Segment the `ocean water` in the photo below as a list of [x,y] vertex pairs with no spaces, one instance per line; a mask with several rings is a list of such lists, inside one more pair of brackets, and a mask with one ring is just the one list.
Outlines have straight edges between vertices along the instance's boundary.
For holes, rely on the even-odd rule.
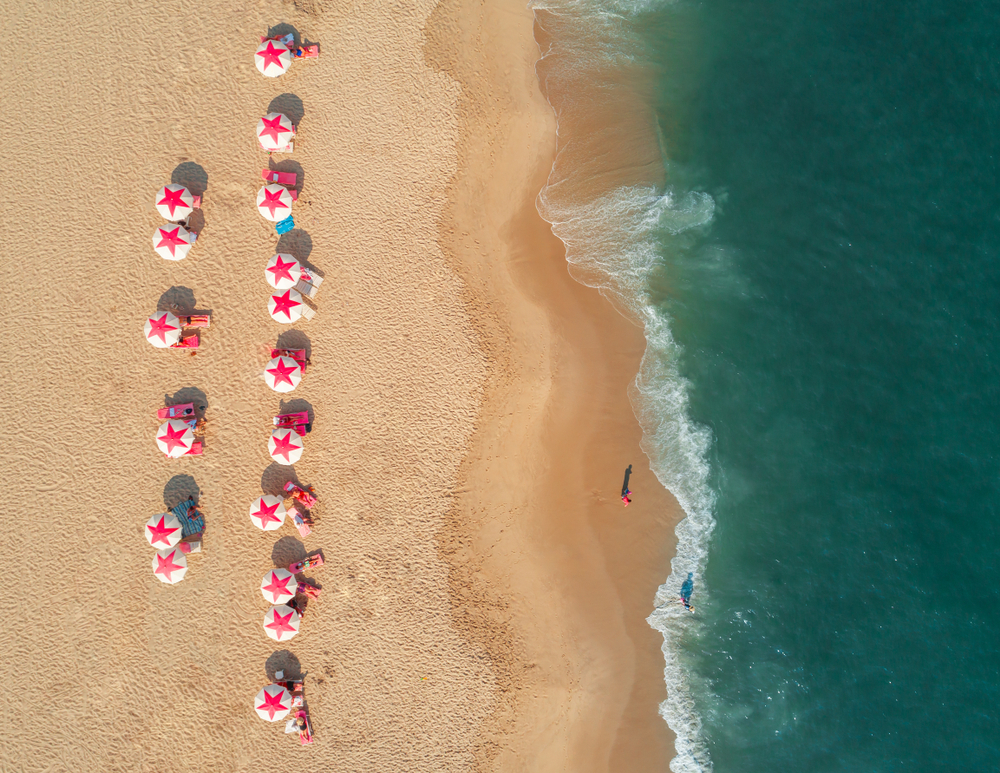
[[[673,771],[1000,771],[1000,84],[1000,7],[984,2],[812,0],[674,0],[539,0],[533,3],[545,51],[538,73],[559,120],[560,152],[538,208],[566,244],[571,271],[645,325],[648,348],[631,395],[652,467],[688,513],[678,529],[679,551],[650,610],[649,623],[662,632],[668,698],[660,712],[679,737]],[[694,576],[693,613],[685,612],[676,598],[689,571]]]

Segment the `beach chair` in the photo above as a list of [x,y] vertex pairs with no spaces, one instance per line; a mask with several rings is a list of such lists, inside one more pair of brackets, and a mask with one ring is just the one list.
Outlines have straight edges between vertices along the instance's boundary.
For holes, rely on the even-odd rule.
[[309,485],[308,489],[304,489],[291,481],[287,481],[284,487],[284,491],[297,501],[302,503],[306,509],[311,509],[317,502],[313,487]]
[[311,424],[308,418],[308,412],[301,412],[297,413],[277,415],[273,419],[274,426],[281,428],[290,428],[296,431],[298,435],[304,437],[307,433],[311,431]]
[[302,304],[300,311],[303,318],[304,318],[308,321],[313,319],[316,313],[316,311],[307,305]]
[[306,538],[311,532],[310,524],[306,520],[302,513],[300,513],[297,509],[293,508],[291,511],[293,516],[293,521],[302,538]]
[[185,455],[203,455],[203,446],[201,441],[196,440],[192,445],[192,448],[187,451]]
[[306,582],[298,582],[296,589],[296,594],[303,594],[311,598],[318,598],[322,590],[322,589]]
[[189,541],[183,541],[178,544],[179,549],[185,554],[200,553],[202,546],[201,540],[193,540]]
[[184,315],[175,313],[181,325],[187,328],[210,328],[211,314],[202,314]]
[[311,554],[301,561],[292,563],[288,567],[289,571],[295,574],[303,573],[306,569],[323,566],[325,562],[321,553],[317,551],[313,554]]
[[200,209],[201,204],[202,200],[201,196],[192,195],[192,207],[195,209]]
[[304,373],[310,361],[306,356],[306,349],[279,349],[275,348],[271,350],[271,359],[281,356],[288,357],[294,360],[302,369]]
[[269,183],[274,183],[294,188],[297,181],[297,175],[294,173],[280,172],[276,170],[262,169],[262,178]]
[[308,282],[301,278],[294,286],[293,288],[303,296],[312,299],[314,298],[318,290],[317,286]]
[[280,235],[287,233],[295,228],[295,223],[293,217],[289,216],[275,224],[275,230]]
[[301,745],[307,745],[313,742],[311,723],[307,712],[304,710],[297,712],[296,719],[300,717],[304,719],[305,725],[305,733],[300,733],[299,737]]
[[296,49],[290,48],[294,58],[318,58],[320,53],[318,44],[313,44],[309,45],[304,45]]
[[294,45],[294,33],[288,33],[282,36],[273,36],[269,37],[265,36],[260,36],[260,43],[262,44],[268,40],[279,42],[290,48],[290,47]]
[[184,337],[178,342],[172,345],[168,348],[191,349],[198,349],[200,345],[200,341],[198,335],[194,335],[190,336]]
[[192,403],[178,405],[168,406],[157,411],[157,418],[167,420],[176,419],[183,420],[195,417],[194,403]]

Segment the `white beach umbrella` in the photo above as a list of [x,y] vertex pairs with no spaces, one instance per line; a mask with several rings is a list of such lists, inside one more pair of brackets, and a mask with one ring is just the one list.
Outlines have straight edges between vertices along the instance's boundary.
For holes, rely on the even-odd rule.
[[163,186],[155,197],[156,209],[165,220],[175,222],[183,219],[193,212],[194,197],[186,187],[175,184]]
[[281,323],[293,323],[299,320],[302,316],[303,299],[300,293],[292,288],[279,295],[275,294],[270,296],[268,307],[272,318]]
[[255,711],[263,720],[274,722],[282,719],[290,712],[292,705],[292,696],[282,685],[271,684],[264,687],[257,695],[254,702]]
[[154,556],[152,562],[152,568],[155,575],[163,582],[169,584],[176,584],[184,578],[187,570],[187,561],[183,552],[177,546],[169,549],[158,551]]
[[300,280],[302,272],[300,263],[291,255],[278,253],[269,260],[265,272],[265,276],[269,284],[276,289],[283,290],[290,289]]
[[255,63],[259,71],[267,77],[278,77],[286,72],[291,63],[291,54],[287,46],[279,41],[265,40],[258,48],[255,54]]
[[273,431],[268,445],[270,456],[278,463],[284,465],[293,465],[301,458],[303,451],[303,444],[299,435],[292,429],[279,428]]
[[263,623],[264,630],[269,637],[279,642],[290,640],[298,633],[300,624],[300,617],[297,611],[286,605],[272,606],[265,615]]
[[174,458],[184,455],[192,447],[194,440],[194,434],[188,423],[178,420],[171,420],[162,424],[157,432],[156,441],[160,450],[169,457]]
[[300,365],[290,357],[280,356],[270,360],[264,371],[264,377],[267,384],[272,390],[283,393],[292,392],[302,380],[302,370]]
[[178,261],[186,257],[195,241],[195,236],[182,226],[175,224],[169,224],[158,227],[152,236],[152,243],[155,251],[164,259]]
[[274,184],[264,185],[259,191],[256,200],[258,209],[261,215],[269,221],[276,222],[283,220],[291,215],[293,199],[288,189],[280,185]]
[[256,132],[260,145],[264,150],[273,151],[285,148],[294,136],[295,132],[294,126],[289,118],[281,113],[272,112],[258,120]]
[[268,572],[264,577],[261,584],[261,591],[265,599],[272,604],[283,604],[296,596],[297,582],[293,573],[284,568],[277,568]]
[[287,511],[281,499],[271,495],[264,495],[254,500],[249,512],[251,519],[257,527],[265,531],[277,530],[282,525]]
[[157,348],[168,348],[180,341],[182,334],[182,328],[177,317],[168,311],[158,312],[149,318],[144,326],[144,333],[147,341]]
[[179,519],[172,513],[163,513],[151,517],[145,527],[145,535],[149,543],[158,550],[168,550],[178,544],[182,538],[182,525]]

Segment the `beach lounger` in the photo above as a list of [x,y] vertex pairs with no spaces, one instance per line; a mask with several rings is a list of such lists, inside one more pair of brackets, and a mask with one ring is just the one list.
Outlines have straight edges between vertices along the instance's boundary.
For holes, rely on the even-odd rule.
[[308,558],[301,561],[290,564],[288,568],[293,574],[297,574],[301,573],[307,569],[323,566],[325,562],[321,552],[317,552],[306,557]]
[[210,328],[211,315],[207,314],[187,315],[175,314],[183,327],[190,328]]
[[275,224],[275,230],[280,235],[287,233],[295,228],[295,223],[293,217],[289,216]]
[[262,171],[262,178],[268,182],[292,187],[296,186],[297,176],[295,173],[280,172],[276,170],[266,169]]
[[308,418],[308,412],[279,415],[273,418],[273,425],[282,428],[290,428],[295,430],[299,435],[304,437],[307,433],[311,431],[311,424]]
[[185,554],[200,553],[201,551],[202,544],[200,540],[193,540],[191,541],[183,541],[178,544],[179,549]]
[[294,286],[293,288],[302,295],[311,299],[315,297],[318,289],[316,286],[304,280],[300,279]]
[[317,500],[314,494],[313,486],[309,486],[308,489],[304,489],[291,481],[287,481],[284,487],[284,491],[288,493],[295,500],[302,503],[307,509],[311,509],[316,504]]
[[307,366],[310,362],[306,355],[306,349],[283,349],[273,348],[271,351],[271,359],[282,356],[291,358],[305,371]]
[[306,319],[307,321],[313,319],[316,313],[315,310],[308,306],[309,305],[302,304],[301,311],[302,317]]
[[300,534],[301,537],[306,538],[311,532],[311,528],[303,516],[297,509],[293,508],[291,512],[293,516],[293,521]]
[[157,410],[157,418],[167,420],[174,419],[178,419],[182,420],[195,417],[194,404],[190,403],[170,406]]
[[182,338],[179,342],[172,345],[168,348],[191,349],[198,349],[200,345],[200,341],[198,335],[193,335]]
[[201,196],[196,196],[192,195],[192,207],[195,209],[200,209],[201,204],[202,200]]
[[282,43],[288,47],[294,45],[294,33],[288,33],[283,36],[274,36],[270,37],[264,36],[260,36],[260,43],[263,43],[269,40]]
[[202,455],[203,451],[203,446],[201,441],[196,441],[192,444],[192,448],[187,451],[185,455]]
[[295,56],[295,49],[291,49],[293,54],[293,58],[318,58],[320,53],[318,44],[313,44],[309,45],[300,46],[301,56]]
[[311,598],[318,598],[322,589],[315,586],[309,583],[303,582],[299,582],[296,589],[296,593],[303,594]]
[[304,719],[306,732],[299,735],[301,745],[307,745],[313,743],[311,724],[308,714],[304,709],[296,714],[296,720],[300,717]]
[[323,282],[323,278],[314,272],[310,271],[306,267],[301,267],[301,279],[311,284],[318,289]]

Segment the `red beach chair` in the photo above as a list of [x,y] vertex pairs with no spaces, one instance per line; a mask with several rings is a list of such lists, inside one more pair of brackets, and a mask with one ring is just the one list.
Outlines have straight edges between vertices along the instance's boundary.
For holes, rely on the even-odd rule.
[[292,509],[293,521],[300,534],[301,537],[306,538],[311,532],[310,524],[306,520],[301,512],[294,508]]
[[196,440],[192,445],[192,448],[187,451],[185,455],[202,455],[203,451],[203,446],[201,441]]
[[303,717],[305,724],[305,732],[300,733],[299,737],[301,745],[307,745],[313,743],[311,724],[307,712],[304,709],[296,714],[296,718]]
[[320,53],[318,44],[310,44],[312,45],[303,46],[298,49],[291,49],[294,58],[318,58]]
[[306,355],[306,349],[278,349],[276,348],[271,350],[271,359],[281,356],[288,357],[294,360],[302,369],[304,373],[307,366],[310,362]]
[[262,171],[262,178],[269,183],[274,183],[290,187],[295,187],[297,180],[297,175],[294,173],[280,172],[276,170],[266,169]]
[[308,556],[304,560],[290,564],[288,568],[293,574],[297,574],[301,573],[307,569],[323,566],[325,562],[321,552],[317,552]]
[[318,598],[321,592],[321,589],[311,584],[304,582],[299,582],[296,589],[296,593],[300,593],[308,596],[311,598]]
[[210,314],[183,315],[175,313],[181,325],[186,328],[209,328],[211,318]]
[[157,418],[166,420],[175,419],[183,420],[195,418],[194,403],[189,403],[180,405],[168,406],[157,411]]
[[200,342],[198,335],[193,335],[182,338],[181,341],[170,346],[170,348],[189,349],[195,349],[199,348]]
[[273,420],[274,426],[281,428],[292,428],[299,436],[304,437],[311,428],[308,417],[308,412],[298,412],[300,413],[287,414],[275,416]]
[[303,489],[293,482],[289,480],[284,487],[284,491],[288,493],[295,500],[302,503],[307,509],[311,509],[316,503],[317,499],[314,494],[313,486],[309,486],[308,489]]

